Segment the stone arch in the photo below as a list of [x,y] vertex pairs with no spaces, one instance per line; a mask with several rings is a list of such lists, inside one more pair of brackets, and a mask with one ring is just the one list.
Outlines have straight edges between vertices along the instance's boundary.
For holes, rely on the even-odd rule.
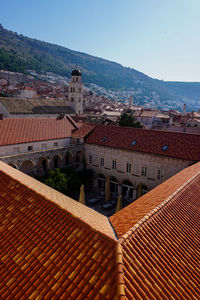
[[53,156],[51,160],[51,169],[61,168],[61,163],[62,159],[61,159],[60,155],[56,154],[58,155]]
[[110,192],[113,194],[117,194],[118,192],[118,182],[117,178],[112,176],[111,178],[110,176]]
[[48,169],[48,158],[46,157],[40,157],[37,162],[36,167],[36,171],[39,173],[43,173],[47,171]]
[[97,176],[98,188],[103,189],[101,190],[105,190],[105,185],[106,179],[104,175],[102,174],[98,174]]
[[137,198],[141,197],[143,195],[148,192],[148,188],[146,184],[142,183],[139,183],[137,187]]
[[11,162],[10,164],[9,162],[9,166],[14,167],[12,168],[18,169],[18,167],[15,163]]
[[33,162],[31,160],[27,160],[23,162],[20,167],[20,171],[21,171],[26,174],[30,175],[34,175],[35,174],[35,170]]
[[72,152],[71,151],[67,151],[64,157],[64,165],[67,165],[65,166],[72,164],[73,163],[73,159]]

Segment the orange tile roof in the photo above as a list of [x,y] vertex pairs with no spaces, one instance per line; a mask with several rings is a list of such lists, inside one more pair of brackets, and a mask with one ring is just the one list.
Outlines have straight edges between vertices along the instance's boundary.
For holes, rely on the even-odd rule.
[[14,180],[18,181],[24,184],[26,188],[31,190],[38,194],[49,201],[53,203],[73,216],[73,217],[78,219],[85,223],[89,224],[93,229],[107,236],[112,239],[115,239],[115,235],[113,230],[107,217],[89,208],[70,198],[48,186],[25,174],[20,171],[13,168],[7,165],[0,161],[0,171],[2,171]]
[[5,145],[22,143],[47,140],[63,138],[70,137],[72,130],[77,128],[66,118],[61,119],[53,118],[10,118],[8,119],[0,120],[0,146]]
[[97,125],[86,123],[82,123],[82,126],[80,128],[73,132],[72,136],[75,137],[83,138],[87,136],[96,126]]
[[[56,195],[58,201],[61,194],[56,192],[50,201],[43,196],[41,190],[41,185],[33,180],[34,192],[29,186],[31,178],[23,174],[18,179],[12,178],[21,173],[0,162],[0,181],[1,185],[0,194],[0,241],[1,245],[0,262],[1,266],[0,271],[0,299],[113,299],[117,292],[116,279],[116,240],[103,234],[91,226],[91,219],[87,222],[82,221],[79,217],[72,214],[58,206],[53,203]],[[98,213],[94,212],[86,207],[81,205],[83,214],[87,210],[98,219]],[[65,206],[67,207],[69,201],[74,202],[74,206],[79,203],[65,196]],[[105,224],[102,221],[102,232]],[[94,223],[97,221],[93,219]]]
[[[139,199],[129,207],[129,213],[125,208],[110,219],[120,239],[116,239],[111,224],[107,218],[71,199],[0,161],[0,241],[1,245],[0,260],[0,299],[119,299],[179,299],[198,299],[200,292],[200,279],[199,275],[200,263],[199,243],[200,237],[200,163],[189,167]],[[123,233],[116,224],[117,219],[122,222],[120,213],[124,216],[127,230]],[[141,200],[140,206],[144,206],[144,213],[140,207],[138,221],[135,212],[135,208]],[[131,215],[136,217],[133,223],[127,224],[131,219]]]
[[147,214],[158,206],[162,202],[169,197],[175,192],[188,180],[199,172],[200,168],[200,163],[197,163],[181,171],[181,172],[170,178],[132,203],[109,218],[119,238],[125,234],[128,230],[138,222]]
[[[129,151],[136,151],[165,156],[194,161],[200,161],[200,135],[196,134],[192,134],[172,132],[151,130],[147,130],[139,128],[124,127],[104,125],[97,125],[91,133],[86,139],[86,143],[115,148],[128,150]],[[168,146],[164,151],[163,146]],[[135,142],[133,146],[132,144],[133,140]]]
[[[200,237],[200,203],[199,199],[200,193],[200,171],[196,171],[196,175],[181,187],[179,191],[169,198],[154,211],[149,214],[120,239],[123,261],[123,265],[121,269],[124,275],[122,288],[127,299],[199,299],[200,293],[200,249],[199,245]],[[200,170],[200,163],[197,168]]]

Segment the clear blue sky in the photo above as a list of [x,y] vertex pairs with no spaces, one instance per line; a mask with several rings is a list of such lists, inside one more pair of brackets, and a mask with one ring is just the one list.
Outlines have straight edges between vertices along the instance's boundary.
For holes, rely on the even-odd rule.
[[72,0],[0,0],[0,22],[5,28],[27,36],[61,45],[71,49],[79,51],[121,63],[122,65],[132,67],[154,78],[166,80],[189,81],[200,81],[200,0]]

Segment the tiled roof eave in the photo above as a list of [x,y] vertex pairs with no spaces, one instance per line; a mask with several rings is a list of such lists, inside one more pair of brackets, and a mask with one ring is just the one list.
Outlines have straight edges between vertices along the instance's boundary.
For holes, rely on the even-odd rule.
[[100,233],[114,241],[118,241],[117,240],[115,233],[108,218],[97,212],[66,196],[50,187],[23,173],[11,167],[0,161],[0,171],[2,170],[7,176],[11,176],[14,180],[18,182],[26,188],[41,196],[48,201],[52,202],[58,207],[63,210],[74,218],[79,220],[79,221],[84,223],[91,227],[91,229]]
[[[18,142],[14,143],[10,144],[12,143],[6,144],[1,144],[0,147],[3,146],[7,146],[18,145],[30,143],[39,142],[50,141],[54,140],[58,140],[72,137],[70,135],[68,136],[59,137],[47,139],[42,139],[32,140],[28,140],[24,142]],[[47,148],[46,150],[48,150]]]
[[190,157],[182,157],[175,155],[171,155],[165,152],[163,152],[163,154],[158,153],[154,152],[147,151],[141,150],[130,149],[122,147],[119,147],[114,145],[110,146],[111,145],[103,145],[99,143],[97,143],[89,142],[85,141],[85,144],[92,145],[94,145],[104,147],[113,148],[123,150],[125,151],[136,152],[142,153],[155,155],[160,156],[168,157],[170,158],[181,159],[189,161],[196,162],[200,161],[200,158],[195,160]]
[[122,236],[119,238],[119,242],[122,243],[130,236],[132,236],[136,231],[140,229],[140,225],[141,226],[151,218],[160,210],[165,206],[171,201],[173,201],[173,198],[181,191],[187,186],[196,178],[200,175],[200,171],[199,171],[184,183],[175,191],[167,198],[163,201],[155,208],[153,209],[147,214],[131,228]]

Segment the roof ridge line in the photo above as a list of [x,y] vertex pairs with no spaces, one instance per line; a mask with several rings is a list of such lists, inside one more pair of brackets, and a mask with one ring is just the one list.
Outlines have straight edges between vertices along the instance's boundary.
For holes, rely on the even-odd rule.
[[[114,242],[118,242],[109,221],[108,221],[107,217],[99,213],[71,198],[35,179],[25,174],[20,171],[15,169],[1,161],[0,162],[0,172],[11,178],[36,194],[42,197],[47,201],[52,203],[64,211],[69,215],[75,219],[77,219],[83,224],[85,224],[93,230],[106,237]],[[70,203],[72,204],[70,210],[70,205],[66,208],[62,202],[68,198]],[[80,210],[80,206],[83,206],[83,208],[88,215],[82,214],[82,210]],[[99,215],[99,221],[95,225],[94,222]],[[91,216],[91,219],[87,219],[88,216]],[[1,165],[6,165],[3,169]],[[48,193],[46,193],[46,189],[48,189]],[[105,230],[101,230],[102,226]],[[15,174],[19,172],[21,174]]]
[[139,221],[124,234],[119,240],[120,244],[123,240],[125,240],[137,230],[139,229],[142,224],[143,224],[156,213],[171,200],[172,200],[174,196],[178,194],[183,188],[191,183],[200,173],[200,171],[197,172],[197,173],[190,178],[184,183],[175,191],[158,205],[157,207],[153,209],[148,213]]
[[75,122],[69,114],[67,114],[66,117],[66,119],[68,119],[70,123],[74,126],[77,131],[78,127],[76,122]]
[[116,249],[116,260],[117,278],[117,296],[119,299],[119,296],[121,300],[125,299],[125,288],[124,275],[123,268],[124,264],[123,261],[123,257],[122,246],[120,242],[117,242]]

